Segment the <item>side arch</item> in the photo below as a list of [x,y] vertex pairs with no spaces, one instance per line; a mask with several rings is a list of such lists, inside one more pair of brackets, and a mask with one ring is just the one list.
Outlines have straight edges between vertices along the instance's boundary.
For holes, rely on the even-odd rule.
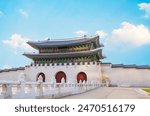
[[44,82],[45,82],[45,74],[42,72],[40,72],[37,76],[36,81],[41,80]]
[[79,72],[77,75],[77,83],[81,82],[80,81],[80,79],[83,83],[83,81],[87,81],[87,76],[85,72]]
[[55,76],[56,82],[57,83],[61,83],[62,78],[64,78],[66,84],[66,74],[62,71],[58,71],[60,72],[57,72]]

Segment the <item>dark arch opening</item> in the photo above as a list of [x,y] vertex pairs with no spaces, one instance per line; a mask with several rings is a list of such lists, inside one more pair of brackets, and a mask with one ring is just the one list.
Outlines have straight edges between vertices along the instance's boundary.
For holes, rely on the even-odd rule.
[[58,71],[60,72],[57,72],[55,76],[56,82],[57,83],[61,83],[62,78],[64,78],[65,79],[65,83],[66,83],[66,74],[62,71]]
[[41,79],[44,83],[45,81],[45,74],[41,72],[42,73],[39,73],[37,77],[37,81],[38,81],[40,76],[41,77],[43,78]]
[[83,81],[87,81],[87,77],[86,73],[82,72],[79,72],[77,76],[77,83],[79,83],[81,79],[82,83]]

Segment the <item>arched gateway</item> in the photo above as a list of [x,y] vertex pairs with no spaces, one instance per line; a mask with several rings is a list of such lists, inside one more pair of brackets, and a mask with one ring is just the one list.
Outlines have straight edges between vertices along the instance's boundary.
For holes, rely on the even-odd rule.
[[41,74],[40,72],[37,76],[37,81],[39,80],[43,80],[41,81],[45,82],[45,74],[41,72]]
[[79,74],[78,72],[77,79],[77,83],[81,82],[80,81],[80,79],[83,83],[83,81],[87,81],[87,77],[86,73],[82,72],[80,72]]
[[64,79],[66,83],[66,74],[62,71],[58,71],[60,72],[57,72],[55,76],[56,82],[57,83],[61,83],[62,78],[64,78]]
[[[60,71],[56,72],[56,74],[51,76],[56,76],[51,78],[55,78],[57,83],[61,83],[62,80],[66,82],[66,73],[70,74],[68,78],[68,79],[70,82],[72,78],[72,83],[74,83],[74,79],[73,77],[75,76],[75,80],[77,80],[76,82],[82,81],[87,81],[87,75],[85,72],[78,72],[80,73],[76,75],[73,74],[79,70],[77,69],[82,69],[82,65],[88,65],[88,73],[94,73],[91,75],[94,75],[95,71],[93,71],[91,65],[99,68],[99,64],[98,66],[100,60],[104,58],[102,54],[102,49],[100,48],[104,46],[99,42],[99,36],[97,35],[93,36],[87,36],[64,39],[56,40],[51,39],[40,41],[28,41],[27,43],[32,47],[38,50],[38,52],[37,54],[33,53],[25,53],[23,54],[34,61],[35,62],[31,65],[34,67],[42,68],[42,70],[49,70],[52,74],[57,70],[64,70],[67,72]],[[45,75],[43,74],[38,74],[42,76],[43,80],[44,82],[45,80]],[[92,78],[93,77],[89,76],[88,79]],[[96,66],[95,63],[96,62],[98,63]],[[99,78],[98,76],[94,78]],[[75,68],[75,67],[79,67],[80,68]],[[96,72],[99,73],[101,72]],[[92,63],[93,61],[93,65]]]

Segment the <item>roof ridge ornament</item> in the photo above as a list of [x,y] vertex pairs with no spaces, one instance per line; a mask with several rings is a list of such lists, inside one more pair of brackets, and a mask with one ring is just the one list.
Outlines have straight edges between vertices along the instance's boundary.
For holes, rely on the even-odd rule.
[[84,37],[87,37],[87,35],[84,35]]

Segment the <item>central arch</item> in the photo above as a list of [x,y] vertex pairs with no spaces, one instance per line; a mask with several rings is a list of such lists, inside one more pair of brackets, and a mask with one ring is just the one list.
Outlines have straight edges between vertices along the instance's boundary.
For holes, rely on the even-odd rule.
[[87,81],[87,77],[86,73],[82,72],[79,72],[77,76],[77,83],[79,83],[81,79],[82,83],[83,81]]
[[61,83],[62,78],[64,78],[64,79],[66,83],[66,74],[62,71],[58,71],[60,72],[57,72],[55,76],[56,82],[57,83]]
[[37,76],[37,81],[39,80],[43,80],[41,81],[45,82],[45,74],[41,72],[41,74],[40,72]]

